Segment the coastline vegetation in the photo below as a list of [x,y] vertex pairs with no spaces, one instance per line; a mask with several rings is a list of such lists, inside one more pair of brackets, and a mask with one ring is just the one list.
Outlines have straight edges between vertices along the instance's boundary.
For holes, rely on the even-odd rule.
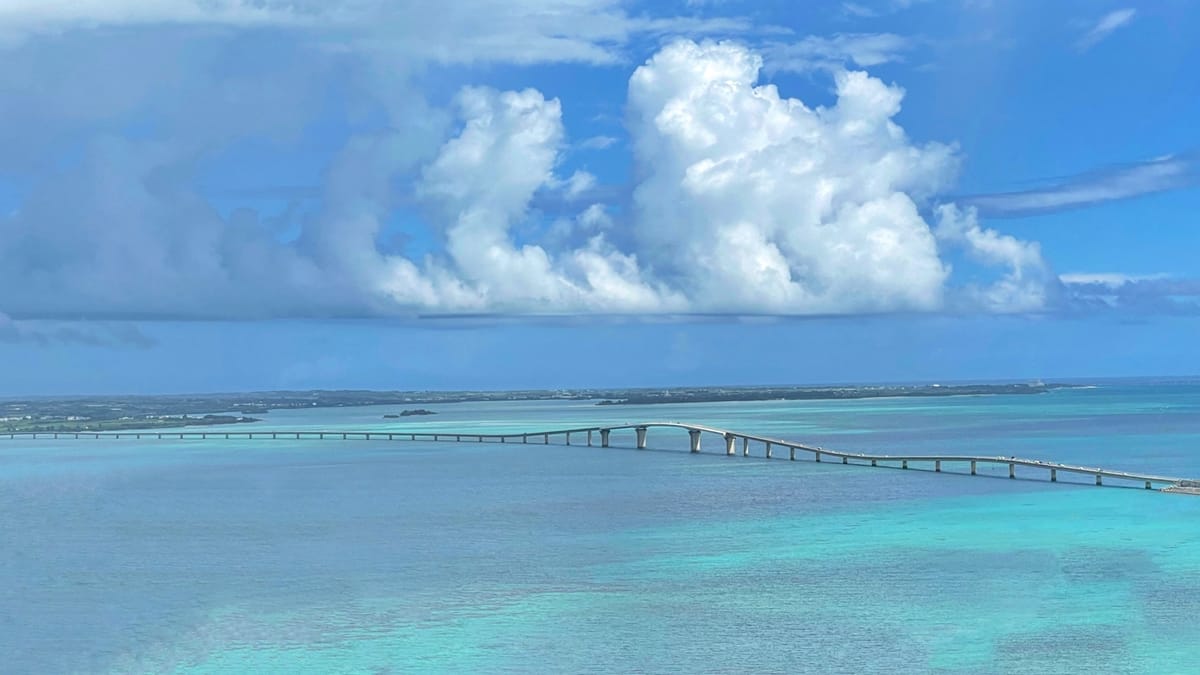
[[437,414],[433,411],[409,406],[471,402],[549,400],[599,401],[596,405],[638,405],[663,403],[785,400],[811,400],[1046,393],[1052,389],[1073,386],[1038,382],[1029,384],[903,385],[819,387],[714,387],[484,391],[291,391],[226,394],[55,397],[0,400],[0,432],[37,432],[114,431],[134,429],[156,429],[250,423],[273,410],[382,405],[406,406],[396,417]]

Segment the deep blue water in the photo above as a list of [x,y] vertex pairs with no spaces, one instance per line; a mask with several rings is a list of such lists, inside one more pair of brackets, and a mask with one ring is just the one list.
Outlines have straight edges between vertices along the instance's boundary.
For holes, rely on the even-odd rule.
[[[0,652],[3,672],[824,672],[1134,673],[1191,672],[1200,655],[1200,498],[1080,484],[1051,484],[1030,471],[1017,480],[796,461],[724,457],[717,438],[706,438],[706,453],[689,456],[683,431],[651,430],[650,451],[632,451],[632,433],[614,437],[614,447],[339,441],[0,441]],[[437,417],[383,421],[380,407],[270,412],[261,428],[524,430],[655,419],[689,421],[846,449],[1004,454],[1200,477],[1200,386],[1119,384],[1033,396],[603,407],[573,401],[440,405]]]

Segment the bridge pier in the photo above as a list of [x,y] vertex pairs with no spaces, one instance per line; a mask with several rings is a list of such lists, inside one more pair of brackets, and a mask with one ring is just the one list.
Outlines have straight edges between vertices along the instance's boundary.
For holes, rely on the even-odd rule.
[[1102,486],[1102,478],[1101,474],[1097,473],[1096,476],[1096,483],[1094,483],[1098,486]]
[[904,469],[908,469],[908,464],[907,460],[902,460],[902,464],[901,468]]
[[1009,478],[1011,479],[1015,479],[1015,464],[1011,463],[1009,465]]
[[635,429],[636,433],[636,445],[637,449],[645,449],[647,441],[647,427],[638,427]]
[[543,443],[545,444],[549,444],[549,434],[543,434]]
[[848,464],[848,457],[843,456],[842,459],[842,463],[844,464]]
[[1145,489],[1148,490],[1152,489],[1151,485],[1151,481],[1145,481]]
[[765,456],[768,460],[772,458],[772,442],[765,442]]
[[701,431],[696,429],[689,429],[690,443],[690,453],[699,453],[700,449]]
[[728,433],[725,435],[726,451],[727,456],[734,456],[736,452],[735,448],[736,438],[734,435]]
[[871,465],[872,467],[876,467],[877,465],[877,461],[876,459],[872,459],[871,461]]
[[742,457],[749,457],[749,449],[750,439],[747,437],[743,437],[742,450]]
[[819,462],[823,461],[821,459],[821,454],[819,451],[814,453],[815,457],[815,462],[821,463]]
[[976,475],[976,462],[977,461],[973,460],[970,463],[970,474],[972,475]]
[[571,431],[570,433],[569,431],[565,433],[565,439],[566,445],[570,446],[571,444]]
[[527,444],[528,442],[528,435],[522,435],[522,442],[523,444]]
[[1053,468],[1050,471],[1050,478],[1051,482],[1057,482],[1057,470]]
[[795,458],[796,448],[793,446],[789,446],[789,460],[794,462]]
[[611,429],[600,429],[601,443],[604,448],[610,447],[610,437]]
[[587,432],[587,446],[590,447],[593,445],[593,439],[592,441],[593,434],[592,430],[589,429]]
[[935,472],[941,472],[941,461],[936,459],[935,464]]

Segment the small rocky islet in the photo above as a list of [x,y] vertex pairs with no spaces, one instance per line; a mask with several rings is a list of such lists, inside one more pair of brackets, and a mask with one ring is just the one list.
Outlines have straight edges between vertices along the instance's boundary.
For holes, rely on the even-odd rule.
[[386,414],[382,417],[385,419],[396,419],[404,417],[417,416],[436,415],[436,412],[425,409],[406,409],[397,414]]

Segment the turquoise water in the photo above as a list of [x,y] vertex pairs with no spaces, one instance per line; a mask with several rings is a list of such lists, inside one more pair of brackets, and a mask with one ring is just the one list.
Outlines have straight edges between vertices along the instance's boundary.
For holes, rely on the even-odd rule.
[[[649,451],[632,450],[633,435],[615,436],[613,449],[555,445],[273,441],[0,441],[0,651],[4,672],[364,673],[415,672],[788,672],[1193,673],[1200,650],[1200,498],[1080,484],[1051,484],[1031,472],[1013,479],[724,456],[717,438],[706,438],[706,454],[688,455],[683,431],[651,430]],[[260,428],[520,430],[654,419],[690,421],[854,450],[963,452],[1013,455],[1200,477],[1200,385],[1118,385],[1029,396],[603,407],[573,401],[440,405],[438,417],[385,421],[379,408],[271,412]]]

